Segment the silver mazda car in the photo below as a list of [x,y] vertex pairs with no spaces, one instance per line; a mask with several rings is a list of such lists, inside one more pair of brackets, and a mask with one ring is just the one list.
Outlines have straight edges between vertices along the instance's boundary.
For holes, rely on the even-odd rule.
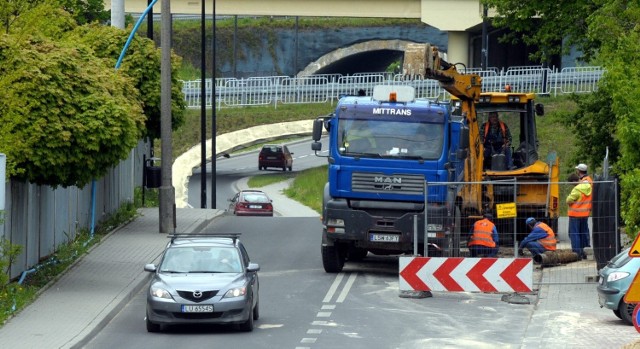
[[259,318],[259,282],[258,277],[259,265],[250,261],[247,251],[236,235],[201,234],[197,235],[172,235],[171,240],[164,252],[158,265],[146,264],[143,270],[154,273],[147,294],[146,317],[146,327],[148,332],[159,332],[164,325],[191,324],[237,324],[242,331],[253,331],[254,321]]

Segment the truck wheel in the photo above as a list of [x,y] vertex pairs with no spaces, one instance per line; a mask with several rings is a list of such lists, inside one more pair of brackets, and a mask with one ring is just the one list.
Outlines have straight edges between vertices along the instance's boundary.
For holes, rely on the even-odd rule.
[[338,273],[342,271],[345,261],[344,257],[340,252],[337,246],[322,246],[321,250],[324,270],[328,273]]

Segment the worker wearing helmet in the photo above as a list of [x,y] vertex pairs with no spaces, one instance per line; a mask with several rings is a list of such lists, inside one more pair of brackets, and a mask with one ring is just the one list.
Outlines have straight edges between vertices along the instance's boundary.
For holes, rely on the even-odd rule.
[[524,247],[528,249],[534,257],[547,251],[556,251],[556,241],[555,234],[551,228],[545,223],[536,221],[533,217],[526,218],[526,224],[529,230],[531,230],[529,234],[519,245],[519,254],[522,254]]
[[498,252],[498,235],[496,227],[492,221],[493,217],[490,213],[485,213],[482,219],[475,222],[471,230],[471,236],[467,245],[470,251],[471,257],[480,257],[484,256],[489,257],[496,257]]
[[587,164],[580,164],[575,167],[578,180],[578,182],[567,197],[566,202],[568,205],[569,227],[569,236],[571,243],[573,253],[574,252],[583,259],[587,258],[583,248],[590,246],[590,235],[588,223],[588,218],[591,212],[592,206],[593,181],[587,173]]

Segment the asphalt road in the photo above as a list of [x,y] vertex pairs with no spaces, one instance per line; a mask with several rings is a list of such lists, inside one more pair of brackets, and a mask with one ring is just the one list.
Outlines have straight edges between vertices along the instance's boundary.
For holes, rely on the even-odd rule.
[[261,264],[260,281],[261,318],[256,322],[256,329],[251,333],[240,332],[229,326],[175,327],[161,334],[147,333],[144,324],[145,304],[145,290],[141,291],[87,346],[87,348],[202,348],[215,347],[254,348],[379,348],[472,347],[476,348],[519,347],[524,335],[524,326],[518,325],[527,323],[533,312],[533,305],[513,305],[501,301],[501,295],[461,293],[440,294],[430,299],[400,298],[398,291],[398,258],[372,257],[358,264],[348,264],[341,274],[326,274],[322,268],[319,251],[319,235],[320,223],[317,218],[267,217],[244,217],[224,216],[214,222],[210,230],[240,232],[253,261]]
[[[258,148],[256,150],[238,154],[234,154],[229,158],[220,158],[216,160],[216,209],[225,209],[228,204],[228,199],[232,197],[235,192],[232,183],[241,178],[259,175],[278,173],[284,173],[280,170],[272,168],[262,171],[258,170]],[[291,174],[310,168],[321,166],[327,163],[327,157],[317,157],[311,149],[311,140],[287,144],[294,158]],[[192,207],[200,208],[202,200],[201,175],[200,168],[196,168],[189,180],[188,189],[188,204]],[[207,179],[206,207],[211,209],[211,165],[209,162],[206,167]],[[323,146],[323,154],[326,154],[327,147],[325,139]],[[291,173],[287,170],[285,173]]]
[[[440,294],[433,298],[423,299],[400,298],[398,290],[398,259],[391,257],[371,256],[361,263],[348,263],[341,274],[327,274],[322,267],[320,252],[320,221],[316,218],[284,217],[236,217],[229,215],[216,220],[210,228],[219,231],[240,232],[253,261],[260,264],[261,300],[261,316],[253,333],[242,333],[229,326],[175,327],[164,333],[156,334],[147,333],[144,324],[145,294],[143,289],[86,348],[226,347],[247,348],[391,348],[460,347],[488,348],[510,346],[519,347],[524,335],[524,327],[516,324],[526,323],[534,311],[531,305],[513,305],[501,301],[501,295],[462,293]],[[233,182],[239,178],[273,172],[257,170],[257,151],[217,160],[217,209],[226,207],[226,199],[234,193]],[[289,146],[294,153],[294,172],[326,163],[326,158],[315,157],[307,141]],[[199,176],[197,172],[191,179],[189,187],[189,203],[199,202]],[[490,319],[491,326],[487,327],[487,322],[477,319]]]

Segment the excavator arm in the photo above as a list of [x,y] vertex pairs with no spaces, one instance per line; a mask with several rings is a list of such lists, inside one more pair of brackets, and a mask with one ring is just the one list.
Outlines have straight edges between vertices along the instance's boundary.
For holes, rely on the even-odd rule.
[[[461,100],[460,110],[462,116],[466,119],[469,130],[469,153],[465,161],[464,182],[477,183],[483,179],[483,147],[480,141],[479,132],[480,132],[476,113],[475,104],[479,99],[482,89],[482,78],[476,74],[465,74],[458,72],[455,65],[444,60],[436,47],[429,44],[409,44],[405,51],[403,66],[403,75],[408,76],[420,76],[426,79],[437,80],[447,92]],[[479,205],[482,201],[482,191],[480,185],[468,185],[463,188],[463,196],[465,202],[473,202]],[[476,211],[480,212],[481,208],[476,206]]]
[[405,50],[403,68],[403,75],[415,76],[418,75],[428,79],[437,80],[446,91],[462,100],[476,101],[480,95],[482,78],[476,74],[463,74],[458,72],[455,65],[444,60],[436,47],[429,44],[409,44]]

